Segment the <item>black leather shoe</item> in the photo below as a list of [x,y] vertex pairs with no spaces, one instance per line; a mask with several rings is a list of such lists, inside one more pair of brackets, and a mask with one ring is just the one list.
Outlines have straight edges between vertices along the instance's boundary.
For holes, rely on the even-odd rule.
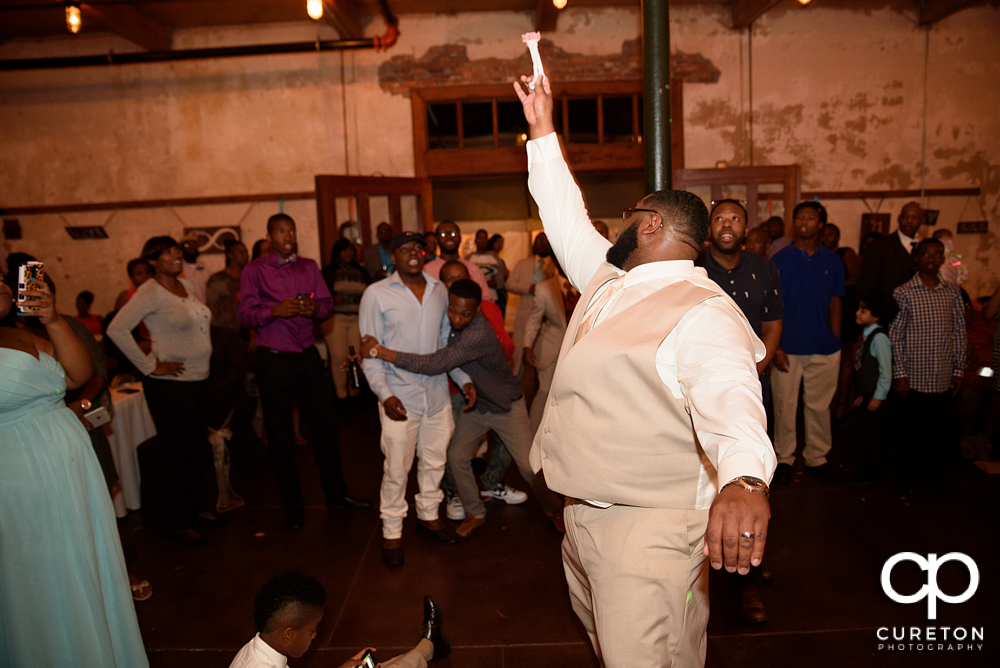
[[231,522],[229,519],[211,511],[208,511],[196,514],[194,519],[195,523],[211,527],[222,527],[229,526]]
[[443,636],[442,615],[440,609],[429,595],[424,597],[424,617],[421,636],[421,639],[427,639],[432,642],[434,649],[432,660],[438,660],[446,657],[450,654],[451,648],[447,639]]
[[388,567],[398,567],[404,565],[404,556],[401,539],[395,539],[393,540],[384,540],[382,550],[383,563]]
[[758,587],[754,586],[742,588],[741,596],[740,617],[745,623],[754,624],[766,622],[769,618],[759,592]]
[[185,545],[194,546],[205,546],[209,544],[206,538],[193,528],[186,528],[184,529],[175,530],[173,533],[176,539]]
[[372,507],[372,503],[371,501],[354,497],[347,494],[343,494],[345,495],[328,500],[327,505],[328,507],[337,506],[355,510],[367,509]]
[[436,520],[426,523],[422,520],[418,520],[416,529],[418,534],[430,537],[445,544],[454,544],[459,542],[459,537],[454,531],[445,527],[440,520]]
[[793,472],[791,465],[785,464],[778,464],[775,472],[774,479],[780,484],[787,484],[791,481]]
[[302,529],[304,525],[304,511],[300,509],[295,510],[286,510],[286,526],[291,531],[297,531]]

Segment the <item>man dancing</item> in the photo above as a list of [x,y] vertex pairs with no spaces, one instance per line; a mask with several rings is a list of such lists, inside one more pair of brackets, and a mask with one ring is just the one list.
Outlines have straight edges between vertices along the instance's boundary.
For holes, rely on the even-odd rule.
[[554,253],[581,297],[569,323],[543,418],[531,450],[532,469],[543,470],[550,489],[567,495],[563,560],[573,607],[583,623],[602,664],[614,668],[701,666],[705,662],[708,603],[706,555],[713,568],[744,574],[762,559],[769,516],[768,482],[776,463],[766,432],[756,365],[766,350],[739,309],[694,263],[708,230],[708,212],[698,197],[683,191],[657,191],[623,212],[621,231],[614,246],[592,227],[579,189],[563,157],[552,121],[553,102],[549,80],[541,75],[529,91],[526,76],[515,87],[529,125],[529,185]]

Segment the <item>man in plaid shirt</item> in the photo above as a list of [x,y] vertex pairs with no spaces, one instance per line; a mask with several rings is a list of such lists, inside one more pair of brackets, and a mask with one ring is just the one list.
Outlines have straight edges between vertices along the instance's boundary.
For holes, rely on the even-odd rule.
[[947,449],[949,426],[954,414],[952,399],[958,391],[965,371],[966,345],[964,306],[958,286],[940,281],[938,271],[944,260],[945,247],[938,239],[921,240],[914,253],[918,273],[910,280],[895,289],[893,295],[900,310],[889,331],[893,354],[893,388],[903,399],[903,416],[908,438],[904,441],[912,450],[900,458],[900,484],[908,492],[918,482],[940,487],[944,484],[941,472]]

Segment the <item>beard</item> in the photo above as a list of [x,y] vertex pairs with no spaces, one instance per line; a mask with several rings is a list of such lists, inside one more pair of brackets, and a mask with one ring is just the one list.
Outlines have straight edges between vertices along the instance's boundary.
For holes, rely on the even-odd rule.
[[746,240],[745,233],[743,236],[734,238],[734,245],[730,248],[726,249],[717,244],[713,241],[713,248],[720,253],[726,255],[732,255],[738,253],[741,249]]
[[638,248],[638,221],[637,221],[620,233],[613,246],[607,251],[606,258],[607,261],[620,269],[624,269],[624,265],[632,255]]

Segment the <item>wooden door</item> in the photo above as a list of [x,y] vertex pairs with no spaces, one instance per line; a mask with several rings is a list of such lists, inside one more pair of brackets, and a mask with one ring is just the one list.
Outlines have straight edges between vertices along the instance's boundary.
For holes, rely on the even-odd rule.
[[[801,197],[801,171],[799,165],[787,165],[783,166],[733,167],[710,169],[681,169],[674,172],[674,189],[689,190],[699,187],[709,187],[711,201],[718,201],[727,197],[726,189],[744,188],[745,197],[730,197],[734,199],[745,199],[748,217],[747,226],[752,228],[763,222],[760,218],[760,202],[773,194],[766,190],[775,190],[773,197],[782,201],[786,232],[790,239],[793,235],[791,213]],[[781,185],[780,191],[772,187],[777,184]]]
[[337,176],[332,175],[317,175],[315,179],[321,253],[324,263],[329,261],[332,247],[339,237],[339,225],[349,220],[338,221],[336,199],[345,197],[352,198],[356,203],[355,221],[360,228],[363,245],[367,248],[375,242],[371,230],[371,198],[383,196],[388,198],[388,221],[396,233],[402,232],[402,196],[413,196],[417,197],[417,214],[421,231],[431,231],[434,225],[431,180],[426,178]]

